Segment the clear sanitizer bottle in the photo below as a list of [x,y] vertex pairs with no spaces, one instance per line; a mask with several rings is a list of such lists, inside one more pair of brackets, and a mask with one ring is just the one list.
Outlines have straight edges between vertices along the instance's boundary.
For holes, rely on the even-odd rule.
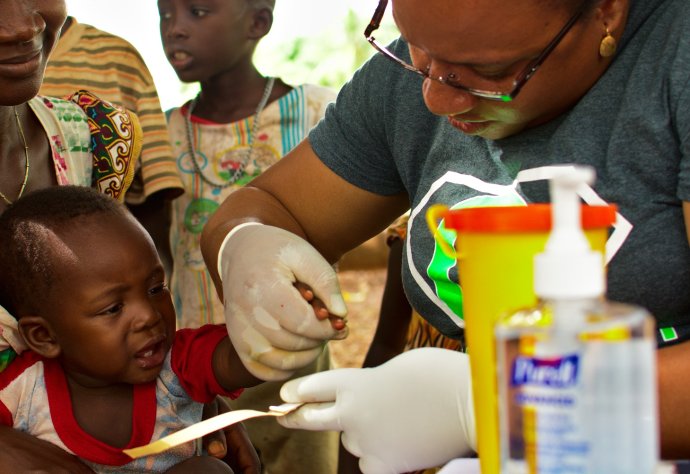
[[536,307],[519,310],[502,318],[496,326],[497,371],[499,394],[501,473],[576,474],[652,474],[658,462],[658,420],[654,320],[648,312],[639,307],[606,301],[603,255],[591,250],[580,225],[580,201],[576,192],[577,186],[594,181],[594,171],[589,168],[577,167],[550,182],[553,216],[551,233],[544,251],[535,257],[534,289],[539,302]]

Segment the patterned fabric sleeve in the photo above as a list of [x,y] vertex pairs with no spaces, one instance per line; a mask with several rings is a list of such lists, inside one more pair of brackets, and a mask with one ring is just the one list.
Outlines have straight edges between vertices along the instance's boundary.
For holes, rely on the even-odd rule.
[[86,91],[82,90],[72,95],[70,99],[82,108],[86,114],[91,135],[93,162],[94,166],[92,180],[92,186],[96,188],[101,192],[119,200],[124,201],[126,191],[131,184],[133,179],[137,160],[141,153],[143,134],[139,121],[136,115],[101,99]]

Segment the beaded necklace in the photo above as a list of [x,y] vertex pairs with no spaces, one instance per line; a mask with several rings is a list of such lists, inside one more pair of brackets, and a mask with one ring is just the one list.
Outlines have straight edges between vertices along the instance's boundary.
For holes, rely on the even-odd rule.
[[193,127],[191,119],[193,111],[198,102],[200,93],[191,101],[185,117],[185,122],[190,156],[195,170],[202,180],[209,185],[218,188],[225,188],[234,184],[242,175],[247,165],[250,161],[254,150],[255,140],[259,128],[260,116],[266,105],[271,94],[275,80],[275,77],[268,77],[264,91],[253,118],[253,125],[248,140],[249,146],[243,158],[228,180],[221,183],[215,182],[204,175],[197,161],[196,154],[193,143]]

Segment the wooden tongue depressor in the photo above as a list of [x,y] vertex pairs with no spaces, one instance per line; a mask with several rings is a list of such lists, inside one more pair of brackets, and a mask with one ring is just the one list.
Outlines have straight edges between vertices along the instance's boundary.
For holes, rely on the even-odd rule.
[[265,416],[281,417],[290,413],[304,404],[300,403],[287,403],[277,406],[270,406],[269,411],[265,412],[254,410],[240,410],[227,412],[202,421],[144,446],[128,449],[124,449],[123,453],[134,459],[145,456],[158,454],[171,448],[190,441],[197,439],[231,425],[248,419]]

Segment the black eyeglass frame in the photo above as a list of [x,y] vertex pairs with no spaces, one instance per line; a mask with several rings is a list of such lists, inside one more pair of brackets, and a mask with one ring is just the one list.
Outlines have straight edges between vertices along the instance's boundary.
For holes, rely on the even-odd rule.
[[526,66],[516,77],[513,82],[513,89],[509,92],[488,91],[472,88],[452,81],[456,76],[452,73],[446,76],[434,76],[402,60],[392,53],[384,46],[378,43],[372,35],[374,31],[378,29],[389,0],[379,0],[379,3],[369,24],[364,31],[365,38],[376,50],[387,58],[409,71],[451,87],[462,90],[474,96],[489,100],[507,102],[514,100],[530,78],[536,73],[544,62],[558,45],[585,11],[589,2],[585,0],[556,36],[537,57]]

